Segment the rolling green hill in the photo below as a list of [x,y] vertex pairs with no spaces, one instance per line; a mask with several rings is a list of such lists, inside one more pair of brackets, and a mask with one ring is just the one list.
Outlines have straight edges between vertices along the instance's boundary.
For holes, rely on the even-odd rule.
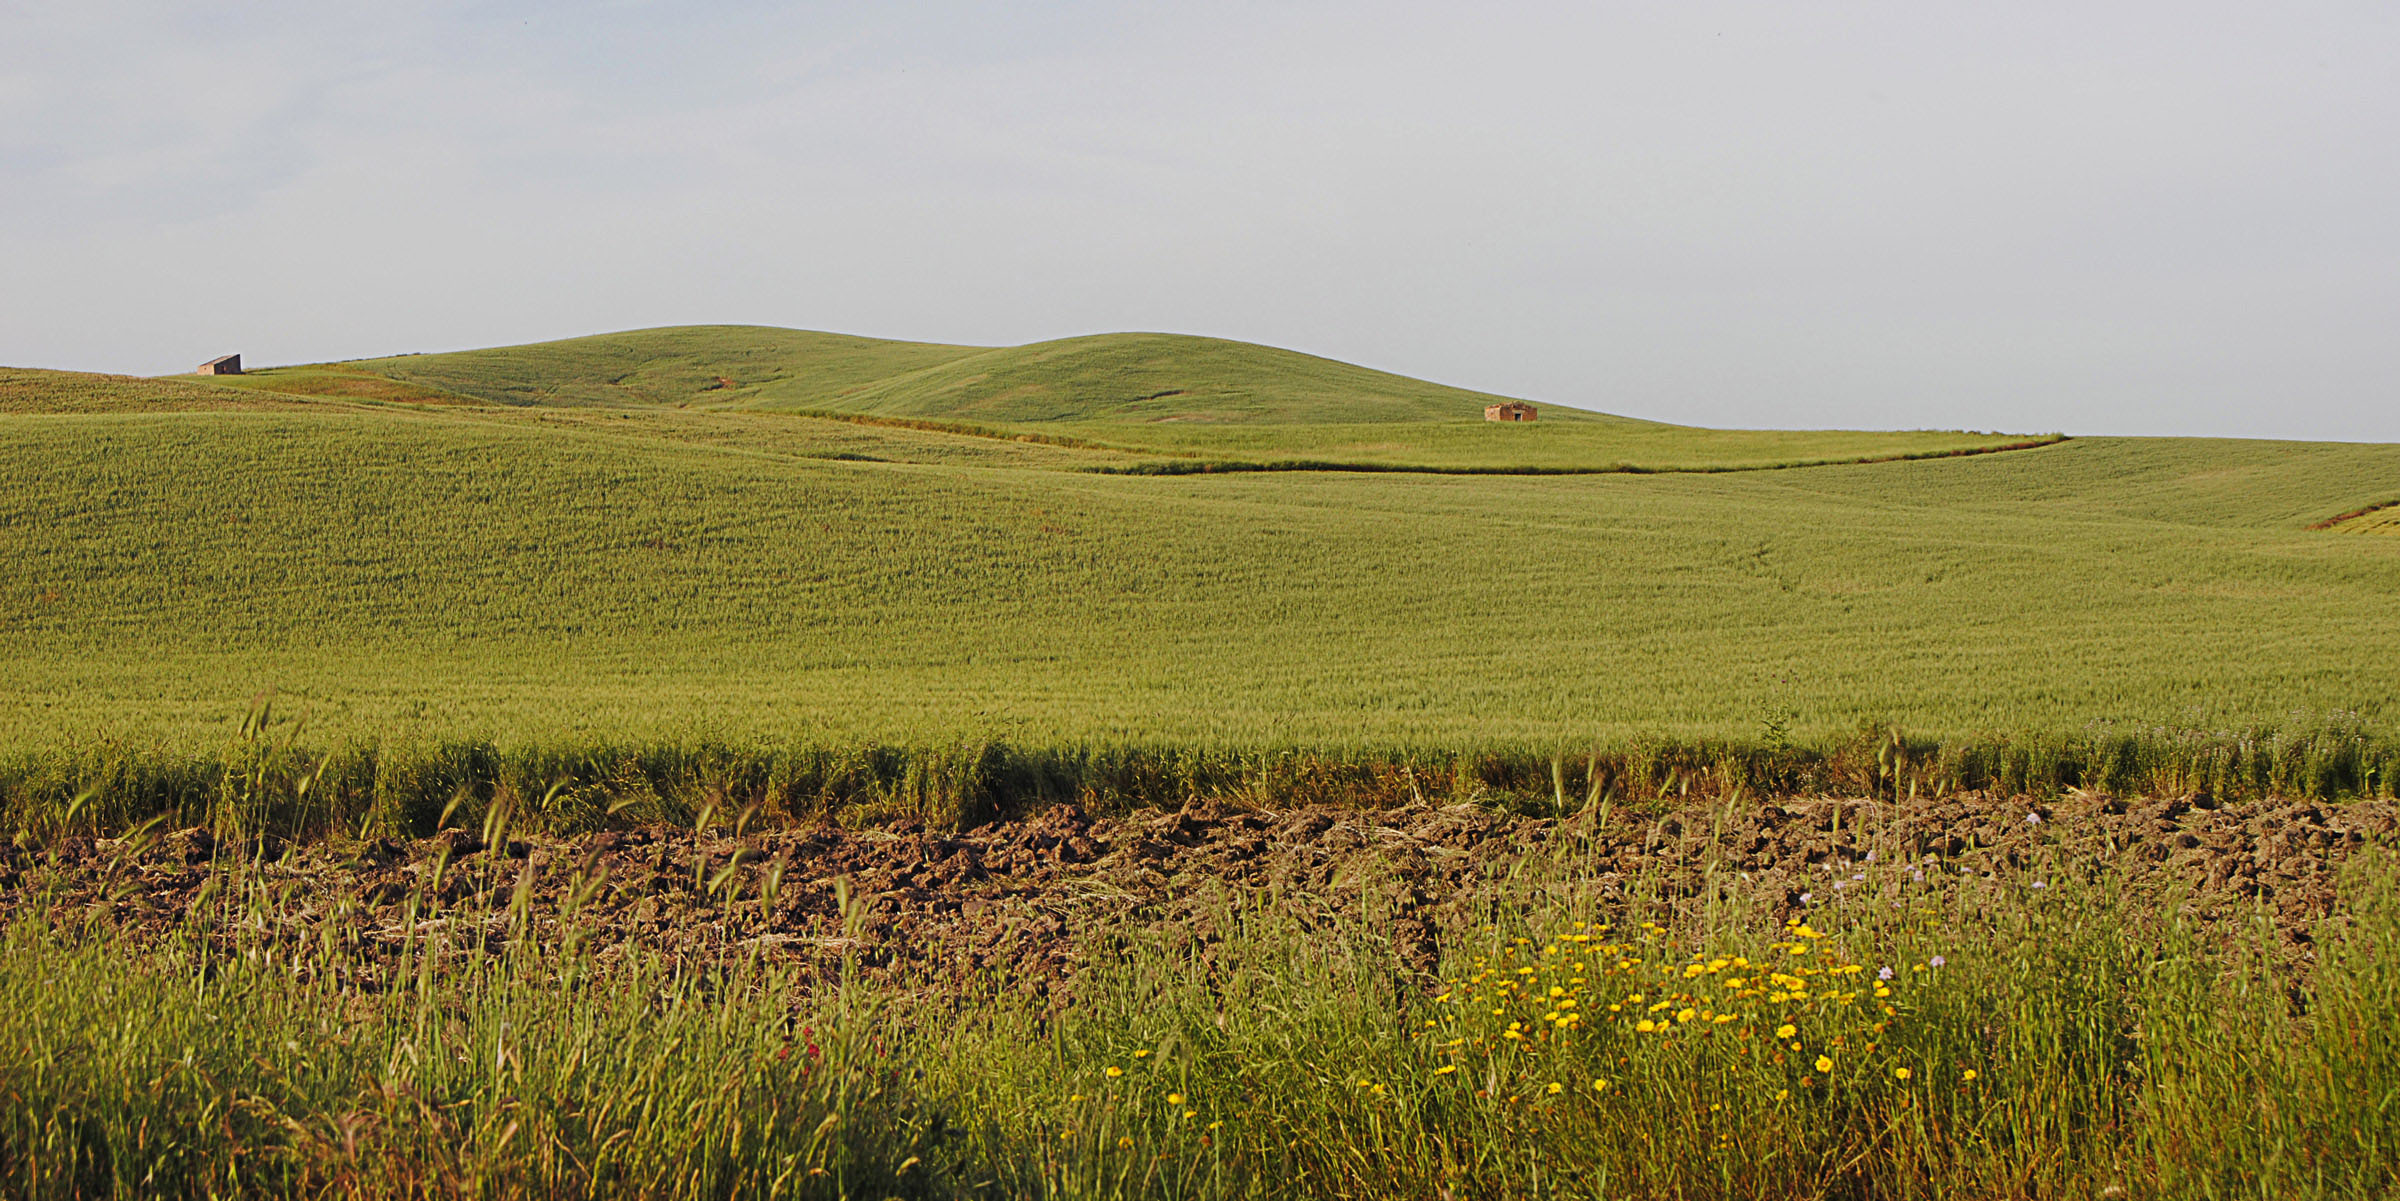
[[710,326],[646,330],[515,347],[263,370],[221,382],[239,389],[358,400],[544,408],[741,409],[919,427],[1122,451],[1134,458],[1094,469],[1143,471],[1302,468],[1532,473],[1738,469],[1967,453],[2020,444],[2024,439],[1949,431],[1721,431],[1641,421],[1549,404],[1535,424],[1497,425],[1482,420],[1484,406],[1504,399],[1275,348],[1179,334],[1109,334],[1000,349],[901,342],[766,327]]
[[[1167,422],[1269,424],[1480,422],[1484,406],[1511,398],[1440,385],[1286,350],[1212,338],[1141,333],[1100,335],[981,351],[835,394],[782,387],[766,389],[767,403],[879,415],[1008,424],[1064,422],[1126,424]],[[1653,424],[1552,406],[1545,413],[1554,422],[1602,422],[1630,426]]]
[[[1509,398],[1457,389],[1276,348],[1210,338],[1162,334],[1107,334],[1004,348],[905,342],[766,327],[709,326],[651,329],[506,348],[352,361],[341,368],[389,377],[433,392],[513,405],[713,405],[812,410],[996,425],[1065,422],[1230,421],[1289,424],[1480,419],[1482,406]],[[1551,419],[1648,424],[1557,408]],[[243,386],[278,387],[276,370],[235,380]]]

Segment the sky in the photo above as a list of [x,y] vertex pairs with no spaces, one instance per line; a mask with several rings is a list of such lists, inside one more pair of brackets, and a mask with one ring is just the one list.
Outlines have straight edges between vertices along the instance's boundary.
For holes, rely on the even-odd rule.
[[0,364],[156,374],[232,351],[262,365],[496,345],[655,325],[729,321],[994,346],[1111,330],[1170,330],[1269,343],[1468,387],[1661,420],[1730,427],[1940,428],[2400,441],[2400,7],[2386,3],[1406,3],[558,3],[160,3],[0,0]]

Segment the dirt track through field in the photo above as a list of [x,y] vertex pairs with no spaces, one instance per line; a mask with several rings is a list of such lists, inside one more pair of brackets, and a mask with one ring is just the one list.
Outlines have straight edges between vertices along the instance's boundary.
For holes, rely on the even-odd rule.
[[[1065,996],[1093,939],[1139,930],[1206,949],[1241,905],[1269,905],[1306,923],[1363,920],[1389,936],[1400,963],[1430,973],[1441,931],[1472,926],[1496,896],[1519,901],[1569,875],[1598,899],[1663,909],[1694,902],[1716,881],[1777,917],[1906,877],[1987,889],[2029,889],[2078,874],[2170,901],[2227,939],[2258,915],[2270,916],[2287,963],[2312,961],[2314,926],[2334,911],[2341,863],[2364,846],[2400,847],[2400,805],[2272,801],[2209,808],[2178,800],[2088,798],[2049,802],[2015,799],[1896,802],[1812,800],[1552,820],[1511,816],[1472,807],[1243,811],[1201,802],[1178,812],[1095,818],[1072,806],[956,834],[914,827],[785,829],[742,837],[663,830],[610,832],[486,848],[463,830],[419,842],[305,847],[273,861],[242,865],[203,830],[187,830],[144,843],[70,839],[40,850],[0,844],[0,918],[40,911],[156,935],[185,921],[198,899],[236,873],[260,886],[267,937],[318,940],[329,922],[359,946],[362,964],[389,960],[405,935],[412,892],[441,898],[416,928],[506,943],[510,900],[522,891],[536,938],[556,938],[575,889],[585,889],[578,924],[606,954],[639,944],[682,958],[762,952],[816,976],[848,957],[881,974],[929,985],[994,979],[1034,996]],[[846,926],[835,881],[856,901]],[[771,875],[780,875],[771,910],[760,903]],[[1569,865],[1515,873],[1536,860]]]

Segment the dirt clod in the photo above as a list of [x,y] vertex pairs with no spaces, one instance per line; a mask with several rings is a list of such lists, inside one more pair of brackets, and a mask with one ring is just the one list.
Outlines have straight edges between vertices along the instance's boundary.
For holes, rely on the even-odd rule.
[[1442,930],[1474,924],[1520,864],[1535,856],[1566,864],[1601,898],[1692,904],[1713,881],[1782,916],[1855,889],[1932,881],[1938,886],[2023,886],[2070,872],[2159,898],[2226,936],[2259,915],[2270,919],[2289,962],[2313,959],[2315,925],[2334,912],[2341,863],[2362,847],[2400,845],[2400,806],[2268,800],[2206,809],[2175,798],[2076,797],[2050,802],[1993,797],[1914,802],[1812,800],[1545,821],[1466,806],[1252,812],[1214,803],[1106,819],[1065,804],[1028,819],[949,833],[910,822],[858,830],[833,826],[733,835],[661,829],[601,832],[568,839],[514,838],[493,849],[462,829],[424,840],[310,845],[264,862],[198,828],[137,840],[66,838],[36,849],[0,843],[0,921],[38,912],[79,923],[95,916],[144,937],[186,925],[218,872],[270,872],[281,891],[273,936],[315,940],[322,922],[350,923],[370,959],[399,945],[411,905],[429,895],[485,924],[490,941],[560,938],[568,912],[602,953],[637,945],[679,957],[767,952],[819,976],[843,964],[931,985],[999,976],[1033,996],[1066,995],[1089,948],[1113,933],[1146,929],[1205,954],[1242,903],[1266,903],[1303,921],[1364,920],[1385,931],[1402,962],[1432,972]]

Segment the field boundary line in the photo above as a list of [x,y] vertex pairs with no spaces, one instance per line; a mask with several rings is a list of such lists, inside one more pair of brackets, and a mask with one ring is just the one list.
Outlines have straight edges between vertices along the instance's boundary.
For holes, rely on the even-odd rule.
[[2347,523],[2389,509],[2400,507],[2400,496],[2361,507],[2311,524],[2304,528],[2313,531],[2328,531]]
[[1320,472],[1527,476],[1619,474],[1713,474],[1967,457],[2041,448],[2072,440],[2063,433],[2020,439],[2002,444],[1877,455],[1836,457],[1773,463],[1659,467],[1623,463],[1589,467],[1446,466],[1350,462],[1335,460],[1228,460],[1207,458],[1204,452],[1135,448],[1082,438],[927,419],[802,409],[754,410],[880,426],[1099,451],[1170,461],[1133,463],[1123,466],[1095,464],[1076,469],[1086,473],[1118,475],[1165,475],[1311,471]]
[[[2061,434],[1991,446],[1767,463],[1678,466],[1619,464],[1590,467],[1554,467],[1442,466],[1306,460],[1254,461],[1192,461],[1136,464],[1125,466],[1090,465],[1079,469],[1087,473],[1123,475],[1172,475],[1258,472],[1292,472],[1385,473],[1486,476],[1559,476],[1629,474],[1714,474],[1770,471],[1978,456],[2033,449],[2065,443],[2072,438]],[[1097,449],[1118,450],[1122,448],[1101,446]]]
[[861,425],[955,434],[992,440],[1052,445],[1073,449],[1097,450],[1130,455],[1151,454],[1172,457],[1198,457],[1188,452],[1130,450],[1124,447],[1065,436],[1003,429],[969,423],[810,409],[752,408],[739,411],[841,421]]

